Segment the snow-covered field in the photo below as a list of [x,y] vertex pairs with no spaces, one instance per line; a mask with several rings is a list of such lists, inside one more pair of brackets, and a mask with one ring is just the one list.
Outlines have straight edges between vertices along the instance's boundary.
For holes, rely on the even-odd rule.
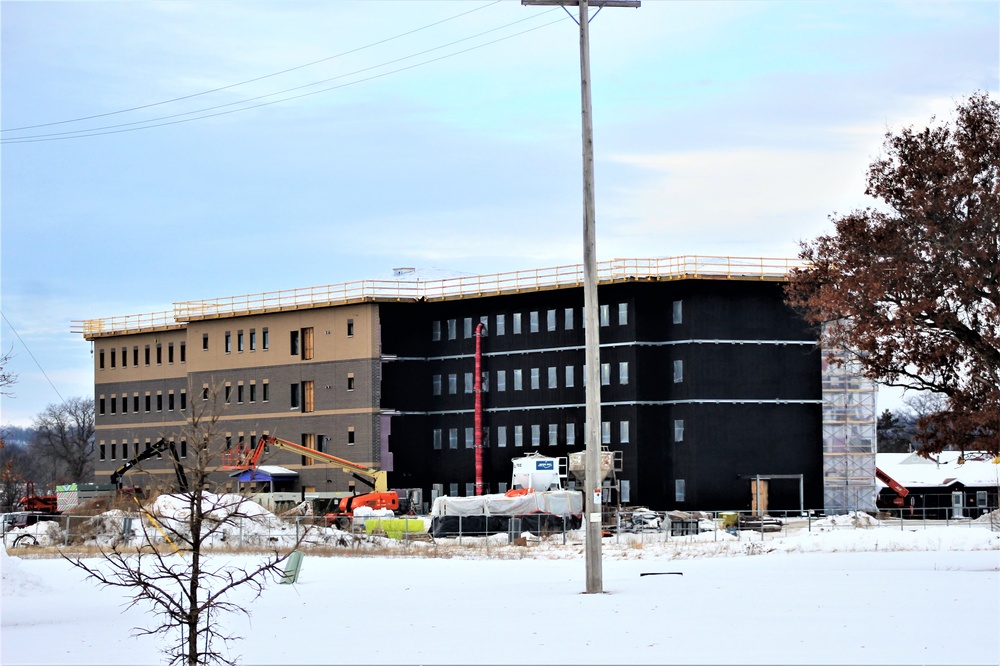
[[[634,543],[605,539],[603,569],[605,595],[584,595],[585,566],[578,534],[567,544],[531,541],[527,547],[501,544],[505,539],[440,543],[434,550],[440,557],[366,557],[361,550],[335,558],[306,554],[298,584],[270,585],[259,600],[248,602],[252,617],[217,618],[245,637],[232,650],[246,664],[646,663],[875,664],[885,663],[1000,664],[1000,532],[968,523],[944,527],[849,527],[813,523],[813,529],[781,536],[719,533]],[[7,664],[161,664],[160,638],[132,638],[132,628],[143,625],[146,616],[136,609],[125,614],[122,592],[97,588],[62,559],[33,559],[2,556],[2,642],[0,662]],[[253,555],[213,555],[238,562],[253,560]]]

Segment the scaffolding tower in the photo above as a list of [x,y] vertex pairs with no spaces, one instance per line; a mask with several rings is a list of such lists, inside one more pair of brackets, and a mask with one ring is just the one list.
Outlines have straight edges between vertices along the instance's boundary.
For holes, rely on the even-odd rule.
[[860,365],[849,353],[841,350],[824,349],[822,365],[824,510],[826,514],[841,514],[853,511],[874,511],[877,491],[875,479],[876,427],[876,384],[862,375]]

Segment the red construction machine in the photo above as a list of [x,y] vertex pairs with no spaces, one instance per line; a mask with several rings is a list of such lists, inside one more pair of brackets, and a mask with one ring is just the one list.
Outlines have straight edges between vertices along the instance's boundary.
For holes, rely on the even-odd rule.
[[905,498],[909,494],[909,490],[904,486],[895,480],[882,470],[876,467],[875,471],[876,478],[893,490],[897,495],[891,502],[897,507],[903,507],[905,502]]
[[35,494],[34,482],[28,481],[26,484],[26,494],[17,502],[23,511],[48,514],[58,514],[58,503],[56,495],[46,495],[40,496]]
[[276,437],[265,435],[260,438],[255,448],[238,448],[225,452],[221,468],[231,470],[256,470],[267,446],[294,452],[315,460],[325,462],[338,467],[371,488],[372,492],[345,497],[341,499],[336,510],[325,515],[341,527],[346,527],[355,509],[365,506],[375,509],[389,509],[397,513],[405,511],[406,507],[401,508],[400,498],[397,492],[387,488],[387,471],[372,468]]

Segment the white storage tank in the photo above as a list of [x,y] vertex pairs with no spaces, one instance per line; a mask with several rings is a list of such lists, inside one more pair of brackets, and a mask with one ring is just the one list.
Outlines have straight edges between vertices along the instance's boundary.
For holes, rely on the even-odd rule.
[[[621,451],[610,451],[603,447],[599,455],[600,462],[601,480],[607,479],[611,472],[620,472],[622,469]],[[586,451],[570,453],[569,458],[569,471],[575,477],[584,481],[585,473],[585,461]]]
[[533,453],[521,458],[514,458],[512,462],[513,468],[511,489],[530,489],[534,491],[540,491],[557,490],[563,487],[562,482],[566,474],[566,463],[565,458],[548,457]]

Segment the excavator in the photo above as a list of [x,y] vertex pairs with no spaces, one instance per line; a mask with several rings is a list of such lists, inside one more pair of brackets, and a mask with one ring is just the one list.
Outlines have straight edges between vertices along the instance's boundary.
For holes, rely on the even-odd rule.
[[186,474],[180,462],[175,443],[161,438],[153,445],[119,467],[111,474],[110,481],[117,488],[118,492],[132,494],[139,498],[142,494],[142,488],[136,488],[124,489],[122,483],[122,478],[128,471],[142,462],[156,455],[168,452],[174,468],[176,483],[176,490],[181,493],[188,491],[188,482]]
[[338,527],[347,528],[354,510],[360,507],[369,507],[375,509],[389,509],[397,513],[401,512],[401,505],[398,493],[388,489],[387,471],[375,469],[298,444],[269,435],[263,435],[254,449],[238,448],[225,452],[221,469],[242,471],[256,469],[267,446],[273,446],[279,449],[291,451],[312,459],[338,466],[344,471],[371,488],[372,492],[345,497],[341,499],[335,511],[326,514]]

